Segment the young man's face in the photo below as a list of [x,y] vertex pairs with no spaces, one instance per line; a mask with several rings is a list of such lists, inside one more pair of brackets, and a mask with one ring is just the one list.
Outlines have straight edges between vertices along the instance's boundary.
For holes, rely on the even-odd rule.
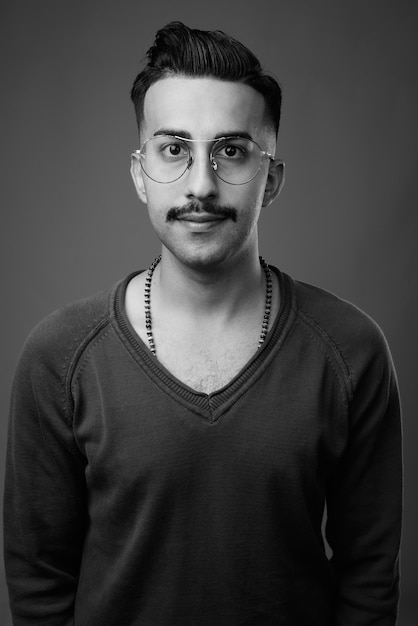
[[[220,179],[211,167],[209,156],[212,142],[191,144],[194,157],[193,165],[177,181],[162,184],[150,179],[141,169],[139,158],[132,158],[132,174],[140,199],[147,204],[151,221],[164,247],[182,263],[190,266],[211,268],[232,258],[238,259],[257,249],[257,223],[262,206],[268,205],[276,196],[280,187],[282,168],[273,165],[269,159],[264,158],[260,169],[254,179],[244,184],[232,185]],[[265,151],[275,154],[275,132],[265,120],[265,103],[261,94],[243,83],[222,81],[210,78],[168,77],[154,83],[146,93],[144,105],[144,121],[141,128],[141,143],[162,132],[192,139],[207,140],[222,136],[247,134]],[[177,208],[192,207],[190,214],[179,215]],[[220,216],[211,215],[209,208],[214,205],[220,209]],[[223,215],[225,206],[229,210]]]

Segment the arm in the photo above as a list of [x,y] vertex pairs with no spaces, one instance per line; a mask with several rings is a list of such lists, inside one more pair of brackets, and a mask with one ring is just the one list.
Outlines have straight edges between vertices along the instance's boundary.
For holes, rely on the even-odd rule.
[[353,383],[348,443],[329,490],[327,501],[328,510],[327,539],[333,551],[332,562],[337,573],[338,591],[334,626],[392,626],[396,625],[399,594],[399,565],[398,561],[401,527],[402,505],[402,469],[400,407],[396,379],[390,355],[383,337],[376,331],[372,348],[366,343],[357,346],[361,355],[370,354],[369,358],[362,357],[361,367],[351,368]]
[[12,392],[7,454],[4,505],[4,553],[11,609],[15,626],[22,626],[38,624],[44,626],[69,626],[73,624],[73,611],[86,523],[84,471],[83,459],[73,439],[71,421],[66,408],[64,359],[59,350],[59,342],[50,340],[45,326],[29,338],[18,365]]

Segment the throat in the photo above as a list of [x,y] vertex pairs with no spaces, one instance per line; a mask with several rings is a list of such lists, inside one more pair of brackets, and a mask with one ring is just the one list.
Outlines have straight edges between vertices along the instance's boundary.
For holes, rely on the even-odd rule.
[[153,271],[159,262],[158,258],[148,271],[137,275],[128,285],[125,302],[127,316],[138,336],[153,354],[155,359],[177,380],[197,392],[210,394],[228,385],[249,363],[256,355],[261,348],[278,314],[280,306],[280,291],[278,277],[269,271],[269,281],[266,271],[262,272],[257,288],[247,292],[235,309],[226,316],[207,309],[199,314],[189,311],[184,307],[169,305],[159,298],[159,273],[155,275],[156,285],[153,280]]
[[[151,297],[152,281],[155,269],[161,260],[161,255],[154,260],[149,268],[145,279],[144,298],[144,309],[146,337],[149,348],[153,355],[157,356],[157,349],[154,336],[152,306],[151,301]],[[264,312],[259,326],[260,330],[259,332],[258,349],[263,345],[268,331],[272,309],[273,284],[271,271],[268,265],[261,256],[259,257],[260,263],[264,273],[265,281]]]

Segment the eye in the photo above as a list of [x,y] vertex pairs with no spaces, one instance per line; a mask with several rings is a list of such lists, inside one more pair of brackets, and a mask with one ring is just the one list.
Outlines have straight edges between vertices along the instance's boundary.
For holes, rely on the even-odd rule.
[[170,145],[166,147],[166,152],[170,152],[168,153],[173,156],[178,156],[181,152],[181,146],[178,144],[170,144]]
[[186,145],[181,142],[172,140],[173,141],[166,141],[159,145],[159,154],[164,158],[168,160],[172,160],[179,159],[188,158],[188,149]]
[[214,154],[214,158],[221,158],[225,160],[241,160],[247,158],[247,150],[245,145],[238,140],[233,142],[231,141],[221,143],[215,147]]

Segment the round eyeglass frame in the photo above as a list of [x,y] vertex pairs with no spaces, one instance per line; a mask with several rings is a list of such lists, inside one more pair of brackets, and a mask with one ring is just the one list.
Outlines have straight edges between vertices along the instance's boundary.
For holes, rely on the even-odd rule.
[[[141,168],[147,177],[159,184],[170,184],[175,182],[181,178],[192,166],[194,162],[194,158],[191,153],[188,143],[205,143],[214,142],[209,155],[209,161],[213,171],[219,179],[228,184],[236,186],[246,184],[252,181],[260,171],[263,159],[266,158],[273,162],[276,158],[266,151],[262,150],[258,143],[248,137],[236,136],[225,136],[214,139],[191,139],[176,135],[162,134],[151,137],[144,141],[140,149],[134,150],[133,155],[139,158]],[[143,166],[143,159],[146,157],[143,151],[147,143],[152,140],[160,136],[165,136],[182,141],[187,145],[189,153],[185,168],[181,174],[174,179],[169,181],[160,181],[150,176]],[[235,139],[245,139],[256,145],[260,152],[260,159],[258,167],[254,174],[247,181],[236,183],[223,179],[218,172],[218,165],[213,155],[214,150],[216,145],[221,142],[227,140],[232,140]]]

